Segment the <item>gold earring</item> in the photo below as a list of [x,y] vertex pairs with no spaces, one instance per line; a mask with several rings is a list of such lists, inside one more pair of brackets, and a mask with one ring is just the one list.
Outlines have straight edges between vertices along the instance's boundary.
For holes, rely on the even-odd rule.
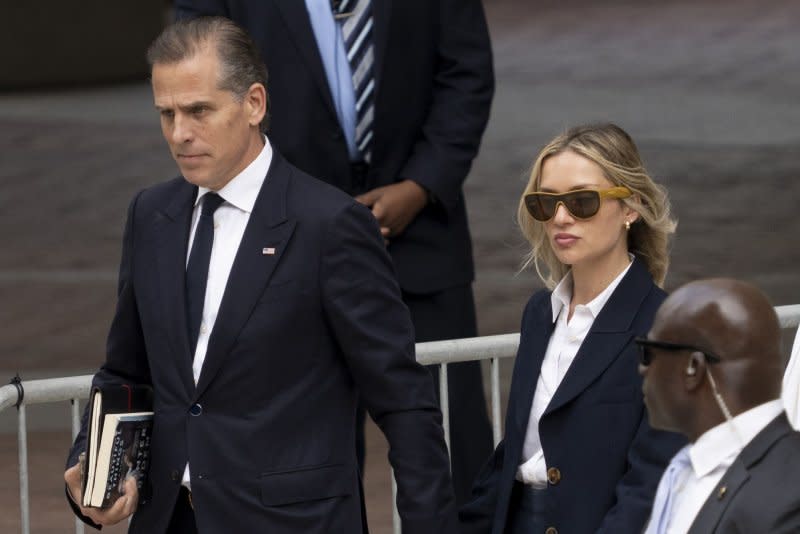
[[627,231],[629,231],[631,226],[631,225],[630,221],[626,220],[625,223],[625,227]]

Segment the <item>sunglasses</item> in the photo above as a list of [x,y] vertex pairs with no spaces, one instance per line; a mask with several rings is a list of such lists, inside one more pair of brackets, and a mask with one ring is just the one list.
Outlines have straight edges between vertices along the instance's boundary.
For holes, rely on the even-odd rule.
[[653,359],[653,348],[672,352],[685,351],[689,350],[699,352],[703,354],[707,363],[712,364],[721,362],[721,358],[706,350],[692,345],[672,343],[668,342],[646,339],[648,338],[635,338],[634,342],[638,345],[640,353],[640,361],[643,366],[649,366]]
[[559,204],[563,205],[572,216],[579,219],[587,219],[596,215],[600,207],[601,199],[605,198],[622,199],[630,197],[632,193],[628,188],[620,186],[602,190],[588,189],[581,189],[559,194],[543,192],[533,192],[525,195],[524,200],[527,210],[536,221],[547,222],[554,217]]

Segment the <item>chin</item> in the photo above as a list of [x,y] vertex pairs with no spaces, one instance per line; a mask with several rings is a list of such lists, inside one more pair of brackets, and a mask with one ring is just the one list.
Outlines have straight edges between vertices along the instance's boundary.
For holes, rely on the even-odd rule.
[[573,253],[570,251],[560,251],[557,249],[553,249],[556,257],[559,261],[561,263],[570,267],[573,267],[576,263],[580,263],[582,259],[581,255]]
[[186,181],[193,185],[200,187],[205,187],[210,188],[210,180],[206,177],[196,172],[189,171],[187,172],[181,170],[182,175]]

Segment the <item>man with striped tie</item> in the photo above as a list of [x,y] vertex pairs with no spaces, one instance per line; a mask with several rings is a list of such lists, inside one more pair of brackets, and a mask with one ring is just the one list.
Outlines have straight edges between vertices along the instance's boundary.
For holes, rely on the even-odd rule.
[[[209,15],[225,15],[246,28],[259,46],[271,78],[267,88],[271,104],[267,134],[278,150],[295,166],[347,192],[369,207],[378,220],[397,273],[404,301],[410,309],[418,342],[476,336],[477,330],[471,284],[474,276],[471,244],[462,186],[478,149],[489,114],[494,85],[491,48],[481,0],[175,0],[178,19]],[[463,502],[470,494],[471,483],[493,448],[478,362],[449,365],[452,472],[458,502]]]

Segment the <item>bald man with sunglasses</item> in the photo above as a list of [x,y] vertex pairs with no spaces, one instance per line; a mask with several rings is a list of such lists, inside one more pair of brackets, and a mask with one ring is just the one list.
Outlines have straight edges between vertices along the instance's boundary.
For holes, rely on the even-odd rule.
[[683,433],[691,442],[677,453],[661,479],[646,534],[771,533],[800,533],[800,434],[791,428],[780,399],[783,366],[779,323],[773,307],[762,293],[750,284],[730,279],[714,279],[694,282],[679,288],[660,307],[647,338],[636,340],[641,350],[640,373],[644,378],[643,392],[652,427]]

